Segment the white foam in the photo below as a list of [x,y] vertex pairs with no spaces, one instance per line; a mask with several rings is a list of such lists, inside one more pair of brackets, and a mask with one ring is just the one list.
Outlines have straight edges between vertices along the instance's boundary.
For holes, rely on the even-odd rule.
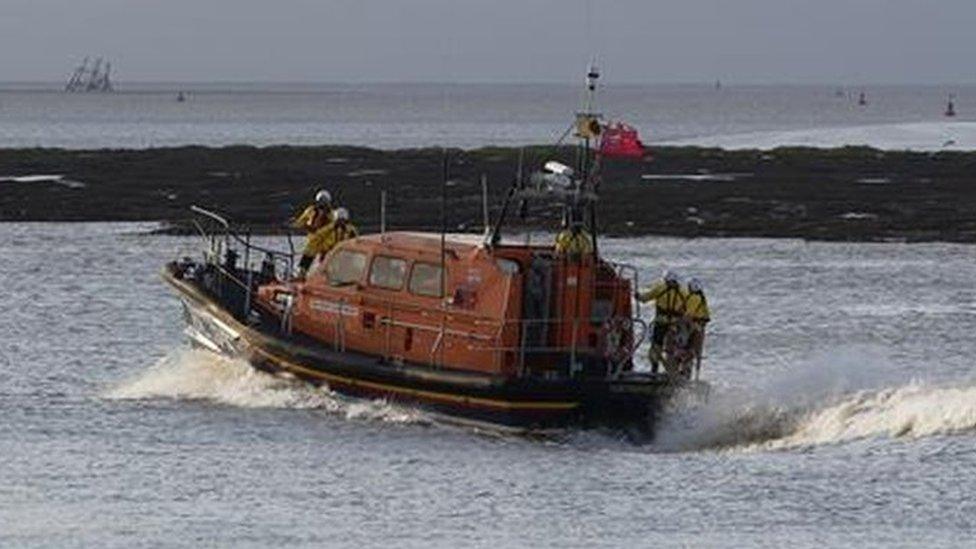
[[846,146],[867,146],[885,150],[937,151],[942,150],[976,150],[976,122],[953,122],[934,121],[924,122],[828,128],[816,128],[799,130],[759,132],[706,136],[665,142],[661,145],[718,147],[728,149],[761,149],[765,150],[788,146],[827,148]]
[[0,176],[0,183],[25,183],[29,184],[44,183],[52,183],[62,185],[70,188],[77,189],[83,188],[87,185],[81,182],[65,179],[65,175],[27,175],[25,176]]
[[148,369],[110,389],[105,396],[110,399],[125,400],[158,399],[162,398],[212,401],[220,404],[248,408],[272,408],[321,409],[353,419],[375,420],[398,423],[422,422],[425,418],[418,410],[402,407],[379,400],[374,401],[346,399],[323,387],[316,387],[298,380],[276,376],[256,370],[243,360],[232,360],[204,350],[181,349],[168,354]]
[[879,437],[912,438],[976,431],[976,381],[937,384],[920,381],[895,381],[882,353],[872,348],[848,348],[835,351],[830,355],[817,356],[788,372],[758,381],[757,385],[747,389],[716,391],[704,405],[679,403],[664,419],[655,442],[658,448],[665,451],[718,450],[752,451],[845,443],[854,440]]
[[203,350],[179,350],[169,354],[135,377],[112,389],[107,396],[116,399],[142,399],[161,398],[209,400],[234,406],[258,408],[316,408],[337,409],[335,398],[325,389],[319,389],[298,381],[281,378],[257,371],[241,360],[231,360]]
[[840,219],[848,220],[874,220],[878,218],[878,215],[876,214],[865,212],[849,212],[839,215]]
[[740,178],[752,177],[753,173],[701,173],[697,174],[642,174],[641,179],[647,181],[655,181],[659,180],[670,181],[715,182],[733,182]]
[[738,451],[776,450],[844,443],[869,438],[907,438],[911,439],[976,431],[976,381],[950,385],[935,385],[913,380],[905,385],[836,395],[819,394],[816,399],[786,398],[777,400],[747,399],[739,395],[723,395],[690,413],[686,410],[680,410],[666,422],[657,442],[660,448],[668,451],[711,450]]
[[976,429],[976,382],[955,386],[935,386],[914,382],[904,386],[876,391],[857,392],[826,408],[808,413],[798,422],[794,431],[787,436],[764,443],[763,447],[782,448],[836,443],[872,437],[913,438],[960,433]]

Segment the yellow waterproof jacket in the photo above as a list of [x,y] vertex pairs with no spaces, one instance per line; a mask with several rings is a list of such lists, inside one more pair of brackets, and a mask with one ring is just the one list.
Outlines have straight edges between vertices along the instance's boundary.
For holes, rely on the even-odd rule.
[[701,292],[687,292],[685,302],[685,314],[692,320],[698,322],[705,323],[710,320],[710,312],[705,295]]
[[311,234],[328,225],[331,221],[332,213],[331,208],[318,209],[315,204],[311,204],[304,209],[293,221],[292,226],[296,228],[304,229]]
[[669,321],[677,318],[684,314],[685,308],[685,296],[684,292],[679,285],[667,285],[664,281],[660,281],[649,289],[638,293],[637,299],[644,303],[654,301],[656,308],[656,321]]
[[340,225],[335,222],[331,222],[317,231],[309,235],[305,250],[304,255],[309,256],[324,255],[330,251],[334,246],[343,241],[358,236],[358,232],[353,224],[346,222]]
[[577,255],[584,255],[593,253],[592,237],[584,229],[574,233],[570,230],[564,230],[557,235],[555,241],[555,251],[560,254]]

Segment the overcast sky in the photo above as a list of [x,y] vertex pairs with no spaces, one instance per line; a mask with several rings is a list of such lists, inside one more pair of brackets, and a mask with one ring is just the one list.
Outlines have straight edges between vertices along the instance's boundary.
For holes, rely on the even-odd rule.
[[976,0],[318,0],[0,0],[0,81],[59,81],[87,54],[104,55],[115,63],[119,81],[305,81],[328,82],[403,81],[574,82],[592,54],[597,54],[609,82],[698,82],[716,80],[746,83],[948,83],[976,81]]

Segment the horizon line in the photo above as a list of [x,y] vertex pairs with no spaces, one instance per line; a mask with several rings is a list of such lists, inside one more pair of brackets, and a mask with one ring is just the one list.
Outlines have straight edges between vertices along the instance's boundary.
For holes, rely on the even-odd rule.
[[[396,85],[489,86],[535,86],[539,85],[554,86],[579,87],[580,83],[555,80],[510,81],[506,80],[470,80],[454,81],[432,80],[355,80],[337,81],[322,80],[224,79],[202,80],[197,79],[181,80],[143,79],[124,80],[114,79],[113,86],[133,85],[137,86],[154,85],[285,85],[289,86],[302,85],[315,86]],[[866,81],[862,82],[820,81],[801,82],[793,81],[784,81],[705,79],[699,80],[639,81],[604,81],[603,87],[638,86],[714,86],[717,81],[724,87],[770,86],[851,88],[856,87],[904,86],[928,87],[951,86],[976,86],[976,80],[960,81],[921,82],[917,81]],[[18,79],[20,80],[0,80],[0,86],[29,86],[34,85],[60,87],[64,86],[64,80]]]

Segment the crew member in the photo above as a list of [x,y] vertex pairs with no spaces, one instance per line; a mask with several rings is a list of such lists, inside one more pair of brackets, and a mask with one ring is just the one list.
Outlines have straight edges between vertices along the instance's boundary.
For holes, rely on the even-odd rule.
[[316,193],[314,202],[305,208],[292,222],[293,228],[304,229],[307,234],[307,241],[299,267],[299,276],[303,276],[310,266],[316,255],[312,242],[313,235],[328,225],[332,220],[333,211],[331,194],[326,189],[321,189]]
[[702,352],[706,326],[710,319],[710,312],[701,282],[696,278],[691,278],[688,283],[685,299],[685,316],[690,322],[692,328],[690,344],[696,355],[696,370],[700,370]]
[[654,301],[656,310],[653,325],[651,347],[649,356],[653,372],[657,373],[661,357],[665,336],[672,325],[681,318],[685,310],[685,296],[677,274],[669,270],[664,272],[663,278],[649,289],[636,294],[637,300],[643,303]]
[[295,228],[305,229],[310,234],[323,227],[331,221],[331,215],[333,210],[331,194],[327,190],[321,189],[316,193],[314,202],[308,206],[294,219],[293,224]]
[[309,236],[309,241],[301,261],[306,262],[307,253],[312,257],[308,261],[309,266],[315,257],[321,259],[338,244],[343,241],[358,236],[357,228],[349,220],[349,211],[343,207],[334,209],[332,222]]
[[577,221],[573,221],[568,229],[563,230],[556,236],[555,243],[555,250],[557,254],[561,254],[577,260],[585,255],[593,253],[593,248],[592,237],[583,227],[581,222]]

